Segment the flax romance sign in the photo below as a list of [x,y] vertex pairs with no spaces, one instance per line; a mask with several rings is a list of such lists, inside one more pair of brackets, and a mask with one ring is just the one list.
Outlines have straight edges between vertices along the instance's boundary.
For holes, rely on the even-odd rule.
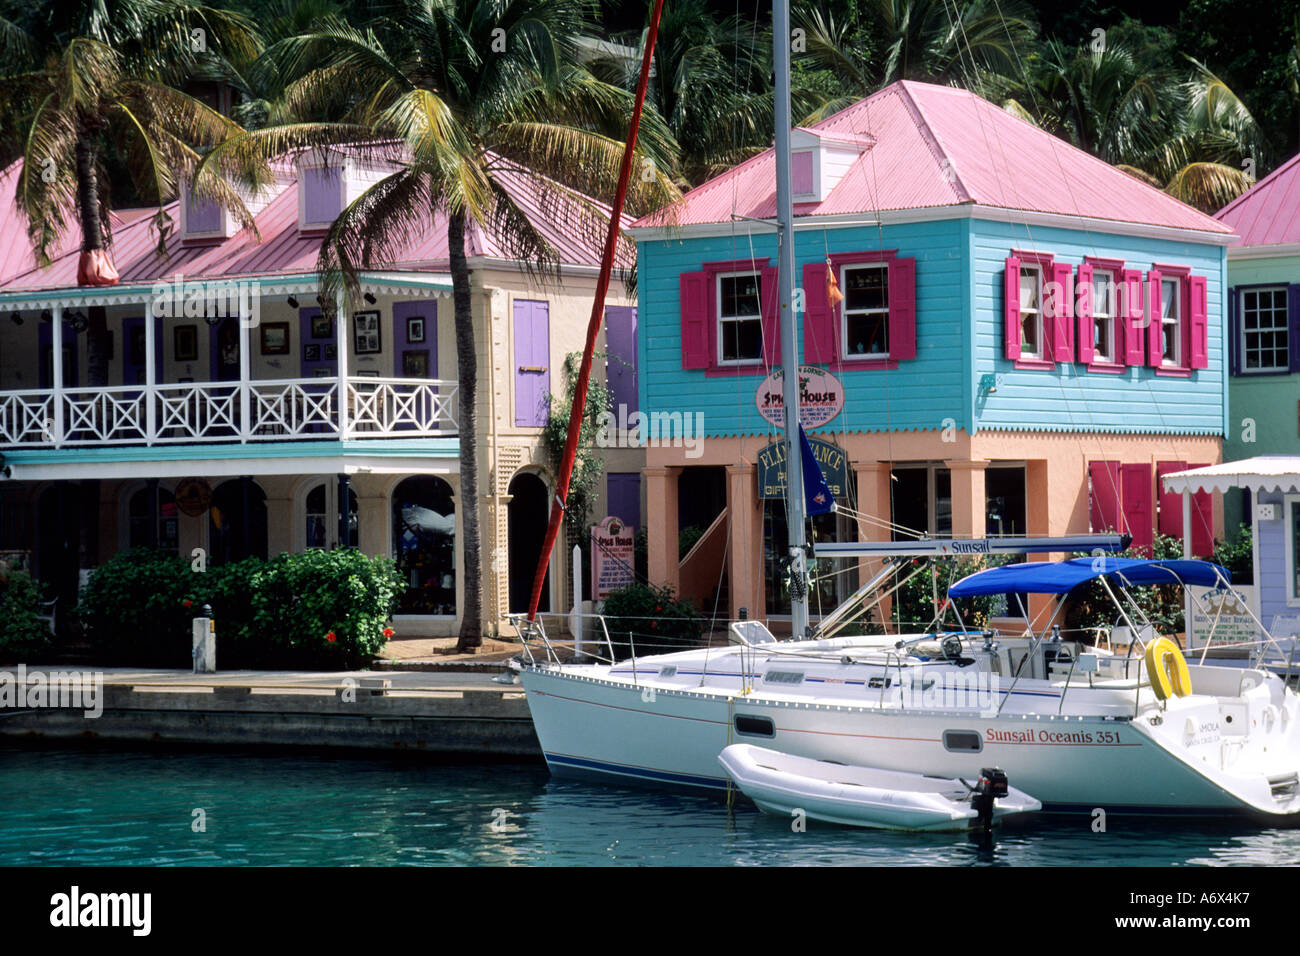
[[610,516],[591,528],[592,600],[603,600],[611,591],[634,583],[634,532],[621,518]]
[[[822,426],[836,417],[844,406],[844,391],[842,383],[828,372],[815,366],[799,366],[800,410],[800,422],[806,430]],[[759,386],[756,393],[756,406],[761,416],[777,427],[784,427],[785,423],[783,392],[783,370],[778,369],[766,377]]]
[[[760,499],[778,499],[785,497],[787,480],[786,463],[786,447],[784,441],[777,441],[761,449],[757,457],[757,473]],[[809,441],[814,457],[822,471],[832,496],[838,499],[845,499],[848,482],[848,465],[846,453],[837,446],[809,435]]]

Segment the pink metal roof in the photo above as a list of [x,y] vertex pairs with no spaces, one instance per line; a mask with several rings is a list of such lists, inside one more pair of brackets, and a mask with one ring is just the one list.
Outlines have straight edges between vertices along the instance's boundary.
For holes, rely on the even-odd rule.
[[[1221,233],[1232,232],[1228,227],[963,89],[900,80],[810,128],[843,136],[874,137],[875,144],[862,153],[823,202],[795,204],[795,215],[857,214],[971,203],[1006,209],[1052,213]],[[732,214],[764,219],[775,216],[774,151],[770,149],[691,191],[675,208],[673,218],[680,225],[731,221]],[[667,219],[667,209],[636,222],[638,226],[660,225]]]
[[1216,217],[1238,234],[1239,238],[1233,245],[1247,246],[1300,243],[1300,153],[1256,184],[1217,213]]
[[[186,244],[181,240],[176,202],[165,207],[177,225],[161,258],[156,254],[157,236],[151,225],[153,209],[129,209],[113,216],[113,259],[123,283],[151,282],[180,275],[195,279],[223,277],[309,273],[315,270],[322,234],[298,232],[298,186],[296,178],[255,217],[261,242],[244,231],[215,244]],[[569,265],[598,265],[603,248],[604,230],[578,228],[575,209],[546,196],[531,176],[507,168],[498,174],[503,186],[525,213],[533,227],[554,247],[561,263]],[[75,228],[66,236],[51,267],[37,270],[26,234],[26,221],[13,204],[0,199],[0,289],[7,291],[75,287],[79,240]],[[447,248],[447,220],[441,210],[430,217],[427,229],[389,268],[446,272]],[[506,242],[489,228],[473,225],[467,228],[467,256],[512,259]],[[0,173],[0,197],[12,196],[21,166],[17,164]],[[634,260],[633,243],[621,242],[619,264],[629,267]],[[601,206],[605,217],[609,207]]]

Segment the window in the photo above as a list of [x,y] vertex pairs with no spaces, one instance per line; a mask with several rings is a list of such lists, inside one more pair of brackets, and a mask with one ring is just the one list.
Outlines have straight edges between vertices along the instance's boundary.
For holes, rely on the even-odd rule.
[[986,515],[986,533],[991,536],[1024,536],[1027,532],[1026,509],[1026,472],[1024,466],[988,466],[985,473]]
[[774,737],[774,721],[770,718],[736,714],[734,718],[734,725],[736,733],[743,736],[757,736],[770,738]]
[[894,532],[894,540],[909,540],[914,536],[906,531],[928,534],[932,536],[949,536],[952,532],[951,497],[951,474],[948,468],[935,464],[913,466],[900,466],[891,470],[891,521],[898,527]]
[[1182,363],[1181,349],[1182,341],[1181,316],[1182,315],[1181,284],[1178,278],[1161,278],[1161,314],[1163,351],[1162,365],[1180,367]]
[[1019,274],[1020,344],[1020,357],[1028,359],[1044,359],[1043,339],[1042,292],[1042,271],[1039,265],[1022,261]]
[[762,361],[763,340],[760,295],[760,272],[719,274],[717,278],[718,324],[718,354],[720,364],[736,364]]
[[414,476],[403,480],[393,491],[392,504],[393,551],[399,572],[408,585],[400,596],[396,614],[456,615],[456,576],[455,505],[450,484],[435,476]]
[[1116,349],[1115,320],[1117,313],[1117,299],[1115,274],[1112,270],[1094,269],[1092,285],[1092,309],[1094,324],[1093,361],[1097,363],[1118,363],[1118,357]]
[[150,493],[147,487],[137,491],[131,496],[128,506],[129,517],[128,538],[130,547],[137,547],[155,545],[162,552],[173,555],[178,554],[178,512],[172,492],[161,488],[157,490],[158,514],[152,518],[150,514]]
[[950,752],[982,752],[982,739],[978,731],[948,730],[943,733],[944,748]]
[[[337,482],[323,482],[308,492],[305,503],[305,547],[309,549],[329,549],[337,536],[338,522],[338,505]],[[349,488],[348,547],[358,547],[358,527],[357,500],[355,492]]]
[[1240,302],[1242,373],[1289,371],[1289,353],[1287,287],[1270,288],[1242,290]]
[[868,356],[887,357],[889,352],[889,276],[888,263],[844,267],[842,271],[843,295],[841,338],[846,359]]

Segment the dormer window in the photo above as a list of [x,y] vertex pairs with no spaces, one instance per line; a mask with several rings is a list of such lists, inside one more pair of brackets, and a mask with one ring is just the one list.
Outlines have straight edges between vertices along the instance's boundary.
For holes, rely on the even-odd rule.
[[873,137],[801,128],[796,128],[791,135],[791,184],[792,198],[795,203],[823,202],[862,154],[874,144]]
[[344,170],[341,166],[319,165],[304,165],[301,171],[300,226],[304,229],[324,229],[329,227],[345,207],[345,179]]
[[180,201],[180,233],[183,242],[218,242],[232,236],[235,232],[234,219],[226,209],[213,197],[198,196],[191,193],[188,183],[182,179]]

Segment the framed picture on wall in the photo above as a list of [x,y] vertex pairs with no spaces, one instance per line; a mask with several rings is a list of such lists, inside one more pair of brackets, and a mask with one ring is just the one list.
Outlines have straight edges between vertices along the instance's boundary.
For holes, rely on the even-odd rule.
[[326,344],[324,347],[324,360],[329,361],[337,360],[337,345],[333,344]]
[[333,377],[336,373],[331,368],[324,366],[319,366],[313,369],[313,377],[320,378]]
[[322,314],[311,317],[311,337],[318,339],[332,338],[334,335],[333,322],[331,317]]
[[382,349],[379,311],[354,312],[354,352],[359,355],[380,353]]
[[174,347],[174,359],[179,362],[188,362],[197,361],[198,353],[198,338],[196,325],[180,325],[175,327],[173,331]]
[[304,361],[311,362],[316,362],[321,360],[321,346],[318,344],[308,344],[304,346]]
[[260,326],[261,332],[261,355],[289,355],[289,324],[285,322],[276,322],[274,323],[264,323]]
[[355,374],[359,377],[378,378],[379,377],[379,371],[374,369],[358,369]]
[[422,316],[414,316],[406,318],[406,329],[407,341],[412,344],[423,343],[425,340],[425,318]]
[[402,360],[403,376],[410,378],[427,378],[429,373],[429,354],[427,350],[405,350],[402,354]]

